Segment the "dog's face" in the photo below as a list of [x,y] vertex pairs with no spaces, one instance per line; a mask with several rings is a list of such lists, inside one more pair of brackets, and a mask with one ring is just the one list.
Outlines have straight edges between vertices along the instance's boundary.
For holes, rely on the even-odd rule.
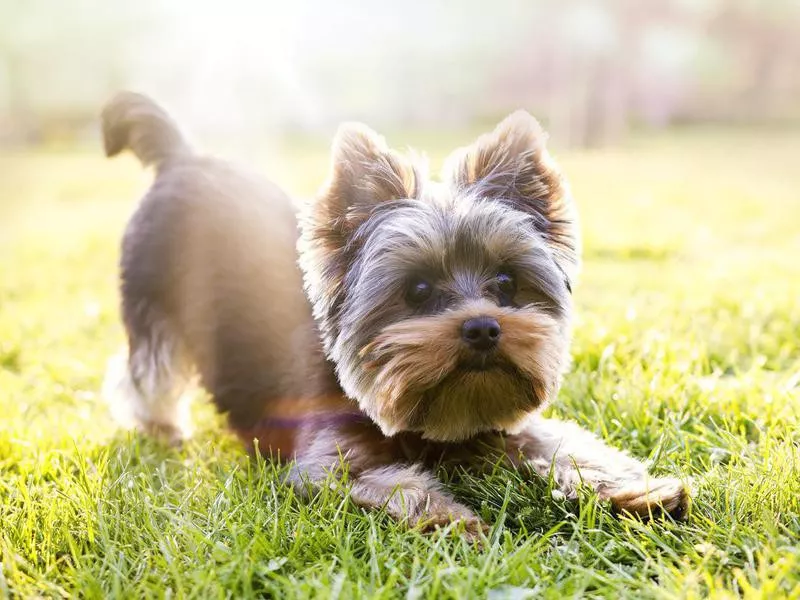
[[505,119],[496,129],[449,158],[442,183],[427,182],[421,170],[407,158],[387,148],[382,138],[362,125],[342,125],[334,142],[332,175],[304,218],[300,252],[307,286],[328,355],[334,361],[342,387],[389,436],[400,431],[417,431],[430,440],[456,441],[485,430],[509,430],[555,395],[567,359],[572,305],[570,287],[580,259],[573,203],[566,185],[544,147],[544,135],[535,119],[520,111]]

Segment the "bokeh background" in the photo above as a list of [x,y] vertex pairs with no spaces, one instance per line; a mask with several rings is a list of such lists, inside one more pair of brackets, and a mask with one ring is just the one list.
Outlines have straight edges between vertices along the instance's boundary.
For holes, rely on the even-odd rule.
[[92,139],[99,105],[120,87],[150,92],[171,108],[195,133],[256,140],[299,132],[326,132],[341,119],[363,119],[381,128],[463,128],[479,121],[492,120],[516,107],[526,107],[547,123],[558,145],[600,146],[618,143],[633,129],[649,130],[700,123],[781,125],[800,121],[800,5],[794,0],[502,0],[489,4],[480,0],[409,0],[378,5],[365,0],[337,2],[208,1],[106,0],[2,0],[0,7],[0,144],[20,144]]

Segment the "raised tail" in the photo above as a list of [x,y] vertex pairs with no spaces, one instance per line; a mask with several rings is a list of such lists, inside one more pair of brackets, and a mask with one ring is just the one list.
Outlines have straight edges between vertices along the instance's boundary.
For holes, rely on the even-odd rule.
[[165,160],[191,152],[189,145],[177,125],[163,109],[148,97],[134,92],[125,91],[119,93],[104,106],[101,116],[105,152],[108,157],[112,157],[128,149],[146,166],[153,165],[158,169]]

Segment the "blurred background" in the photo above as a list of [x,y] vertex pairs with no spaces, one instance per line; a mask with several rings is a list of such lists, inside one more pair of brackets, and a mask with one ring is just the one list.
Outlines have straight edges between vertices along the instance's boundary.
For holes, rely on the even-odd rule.
[[366,0],[325,1],[195,0],[0,0],[0,145],[61,143],[95,138],[98,107],[116,90],[126,87],[151,94],[173,111],[197,136],[235,139],[238,146],[300,133],[330,132],[341,119],[360,119],[380,128],[462,129],[476,123],[494,121],[516,107],[525,107],[546,123],[556,144],[563,147],[599,147],[617,144],[632,130],[651,130],[696,123],[777,125],[800,122],[800,4],[795,0],[509,0],[408,0],[377,5]]

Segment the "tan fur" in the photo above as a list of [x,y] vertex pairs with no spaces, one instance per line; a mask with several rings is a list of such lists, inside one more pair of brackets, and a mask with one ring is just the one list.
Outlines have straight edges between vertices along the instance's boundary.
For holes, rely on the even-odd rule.
[[686,485],[680,480],[676,478],[653,478],[631,484],[627,487],[617,490],[609,497],[615,510],[618,512],[645,519],[654,517],[664,513],[680,518],[686,514],[689,504],[689,494]]
[[553,245],[562,268],[570,276],[574,276],[578,267],[580,252],[580,241],[577,229],[577,215],[569,187],[546,148],[546,135],[537,121],[525,111],[517,111],[506,118],[490,133],[482,135],[472,145],[455,151],[445,162],[444,179],[460,189],[473,190],[485,197],[508,197],[529,211],[543,214],[546,220],[545,233]]
[[[547,399],[558,386],[559,368],[553,361],[561,358],[567,349],[555,320],[537,309],[512,310],[479,300],[441,315],[405,320],[387,327],[360,353],[368,359],[367,368],[379,369],[374,394],[360,405],[385,431],[419,430],[418,412],[424,410],[424,437],[435,440],[459,440],[489,429],[511,429]],[[509,368],[519,372],[519,376],[511,377],[502,369],[477,373],[453,374],[465,351],[460,335],[461,325],[468,319],[482,315],[496,317],[504,333],[498,347],[499,358]],[[521,397],[520,403],[509,403],[509,398]],[[518,386],[531,387],[520,393]]]

